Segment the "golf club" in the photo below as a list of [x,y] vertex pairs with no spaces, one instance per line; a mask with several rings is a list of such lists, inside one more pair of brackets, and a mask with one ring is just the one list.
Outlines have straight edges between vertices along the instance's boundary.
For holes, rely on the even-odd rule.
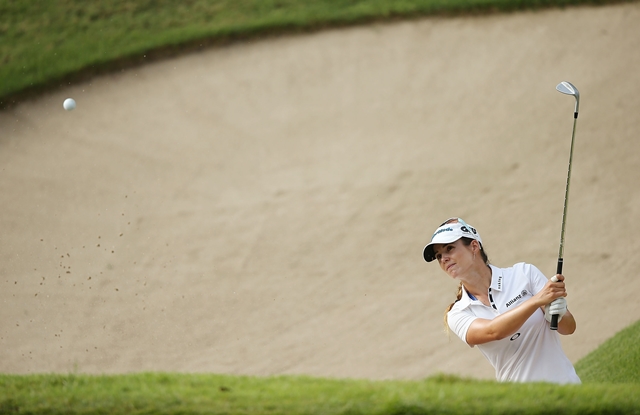
[[[580,95],[578,89],[569,82],[563,81],[556,86],[557,91],[567,95],[572,95],[575,99],[575,104],[573,128],[571,141],[569,162],[565,194],[560,242],[556,274],[562,274],[565,232],[567,212],[570,184],[572,164],[576,124],[578,116]],[[558,315],[553,314],[550,324],[550,330],[558,330]]]

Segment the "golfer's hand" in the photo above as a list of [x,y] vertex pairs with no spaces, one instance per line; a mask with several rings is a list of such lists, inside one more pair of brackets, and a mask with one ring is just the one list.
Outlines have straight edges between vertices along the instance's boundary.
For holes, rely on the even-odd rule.
[[545,317],[548,322],[551,322],[552,315],[558,314],[558,321],[561,321],[563,316],[567,313],[567,303],[566,298],[562,297],[553,301],[549,304],[545,306]]
[[535,296],[541,308],[546,306],[556,299],[566,297],[567,295],[565,287],[564,278],[562,275],[558,274],[551,278],[545,285],[542,290],[538,292]]

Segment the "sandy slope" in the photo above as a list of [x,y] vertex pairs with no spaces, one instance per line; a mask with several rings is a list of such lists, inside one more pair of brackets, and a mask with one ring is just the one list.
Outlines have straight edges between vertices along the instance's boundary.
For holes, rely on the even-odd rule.
[[[307,374],[318,376],[419,379],[440,371],[492,379],[493,371],[478,352],[443,334],[442,311],[454,297],[455,285],[436,266],[422,262],[421,251],[435,226],[448,216],[459,215],[480,229],[492,262],[503,267],[519,261],[533,262],[550,275],[555,270],[574,102],[553,89],[560,80],[576,83],[582,93],[565,253],[570,306],[580,325],[577,333],[562,342],[574,362],[639,317],[640,188],[638,184],[640,113],[640,3],[600,8],[583,8],[471,18],[433,19],[356,28],[239,44],[103,77],[0,113],[0,302],[0,372],[18,373],[79,371],[93,373],[144,371],[217,372],[240,374]],[[63,112],[62,100],[74,96],[79,106],[74,112]]]

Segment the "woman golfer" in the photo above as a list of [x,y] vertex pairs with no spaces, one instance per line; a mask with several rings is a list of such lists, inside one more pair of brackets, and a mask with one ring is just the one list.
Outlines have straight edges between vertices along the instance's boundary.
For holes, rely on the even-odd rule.
[[[503,382],[528,382],[543,381],[557,383],[581,383],[572,364],[563,352],[558,334],[569,335],[577,329],[575,319],[567,309],[564,277],[560,274],[549,280],[534,266],[526,263],[518,263],[508,268],[499,268],[490,264],[483,248],[479,232],[459,218],[453,218],[444,222],[434,233],[430,243],[424,248],[423,255],[427,262],[437,260],[442,270],[452,278],[460,283],[456,300],[448,308],[445,315],[445,321],[450,329],[471,347],[477,346],[495,369],[497,380]],[[549,323],[552,314],[560,315],[557,332],[549,329]]]

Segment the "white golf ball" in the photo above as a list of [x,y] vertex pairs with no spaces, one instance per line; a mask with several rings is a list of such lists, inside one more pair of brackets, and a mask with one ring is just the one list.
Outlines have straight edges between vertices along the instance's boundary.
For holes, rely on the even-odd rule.
[[75,100],[71,98],[67,98],[63,103],[63,106],[65,110],[70,111],[76,108],[76,104]]

